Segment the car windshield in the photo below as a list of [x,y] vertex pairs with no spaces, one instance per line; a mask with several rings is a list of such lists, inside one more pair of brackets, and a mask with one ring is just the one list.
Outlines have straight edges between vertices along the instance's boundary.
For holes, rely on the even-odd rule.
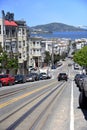
[[60,73],[60,75],[66,75],[66,73]]
[[16,75],[15,78],[19,78],[23,76],[22,75]]
[[9,76],[7,75],[0,75],[0,78],[7,78]]

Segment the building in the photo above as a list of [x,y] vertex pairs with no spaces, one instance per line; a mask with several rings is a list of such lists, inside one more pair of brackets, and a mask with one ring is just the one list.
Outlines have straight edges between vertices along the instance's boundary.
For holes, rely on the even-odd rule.
[[3,11],[2,16],[2,18],[0,20],[0,45],[2,46],[3,50],[7,52],[9,57],[12,58],[13,54],[15,56],[17,56],[18,51],[17,44],[18,46],[17,35],[17,30],[18,26],[14,20],[13,21],[14,17],[13,14],[8,13],[5,15]]
[[83,38],[81,39],[75,39],[76,49],[77,50],[78,50],[87,45],[87,39]]
[[28,33],[29,35],[29,30],[27,26],[25,21],[21,20],[17,21],[16,22],[18,26],[17,31],[18,48],[18,58],[19,68],[19,72],[17,73],[21,73],[26,74],[28,70],[28,66],[29,56],[29,50],[28,45],[29,37]]
[[28,66],[37,67],[41,67],[42,61],[41,48],[41,44],[42,38],[34,37],[30,37],[29,40],[29,44],[28,42],[29,46],[28,45],[29,49],[28,48],[29,52],[29,59]]
[[16,56],[18,60],[18,62],[19,68],[17,73],[23,73],[23,74],[27,73],[28,69],[28,63],[29,53],[28,46],[29,32],[29,28],[27,26],[25,21],[21,20],[20,21],[14,20],[14,14],[9,12],[7,12],[6,16],[3,10],[2,12],[2,18],[0,18],[0,45],[2,46],[3,50],[7,52],[10,57],[12,58],[12,56]]

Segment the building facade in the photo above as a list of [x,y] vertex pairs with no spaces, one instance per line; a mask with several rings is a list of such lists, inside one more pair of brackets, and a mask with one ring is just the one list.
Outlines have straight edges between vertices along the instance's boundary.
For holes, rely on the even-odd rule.
[[28,60],[28,56],[29,58],[28,54],[29,54],[28,47],[29,31],[28,26],[27,28],[26,22],[22,20],[23,21],[16,21],[14,20],[14,16],[13,14],[8,12],[6,15],[3,12],[2,14],[2,18],[0,18],[0,45],[2,46],[3,50],[7,52],[11,59],[13,57],[11,56],[16,56],[18,60],[18,72],[16,73],[23,73],[23,74],[27,73],[28,69],[27,65],[28,66],[27,62]]

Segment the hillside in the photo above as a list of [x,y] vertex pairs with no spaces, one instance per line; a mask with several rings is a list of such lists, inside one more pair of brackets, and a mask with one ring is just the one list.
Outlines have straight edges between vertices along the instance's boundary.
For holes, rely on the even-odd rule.
[[61,23],[48,23],[50,24],[39,25],[31,27],[32,30],[38,32],[36,31],[40,32],[44,32],[49,31],[47,32],[52,32],[57,31],[55,32],[60,31],[60,32],[63,31],[84,31],[84,29],[79,28],[72,26]]

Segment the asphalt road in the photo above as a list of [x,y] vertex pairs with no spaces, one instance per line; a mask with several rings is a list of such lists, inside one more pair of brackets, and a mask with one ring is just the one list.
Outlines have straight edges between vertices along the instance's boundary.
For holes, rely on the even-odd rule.
[[[57,69],[51,71],[52,75],[52,79],[48,80],[39,81],[31,83],[19,84],[17,85],[4,87],[0,88],[0,130],[49,130],[87,130],[87,110],[82,110],[79,106],[78,100],[79,96],[79,91],[73,79],[76,73],[80,73],[80,71],[79,70],[75,70],[74,71],[73,66],[68,66],[68,62],[69,63],[73,62],[72,61],[68,59],[65,61],[63,61],[63,66],[62,66]],[[67,73],[69,78],[67,82],[59,81],[57,81],[57,76],[59,72],[65,72]]]

